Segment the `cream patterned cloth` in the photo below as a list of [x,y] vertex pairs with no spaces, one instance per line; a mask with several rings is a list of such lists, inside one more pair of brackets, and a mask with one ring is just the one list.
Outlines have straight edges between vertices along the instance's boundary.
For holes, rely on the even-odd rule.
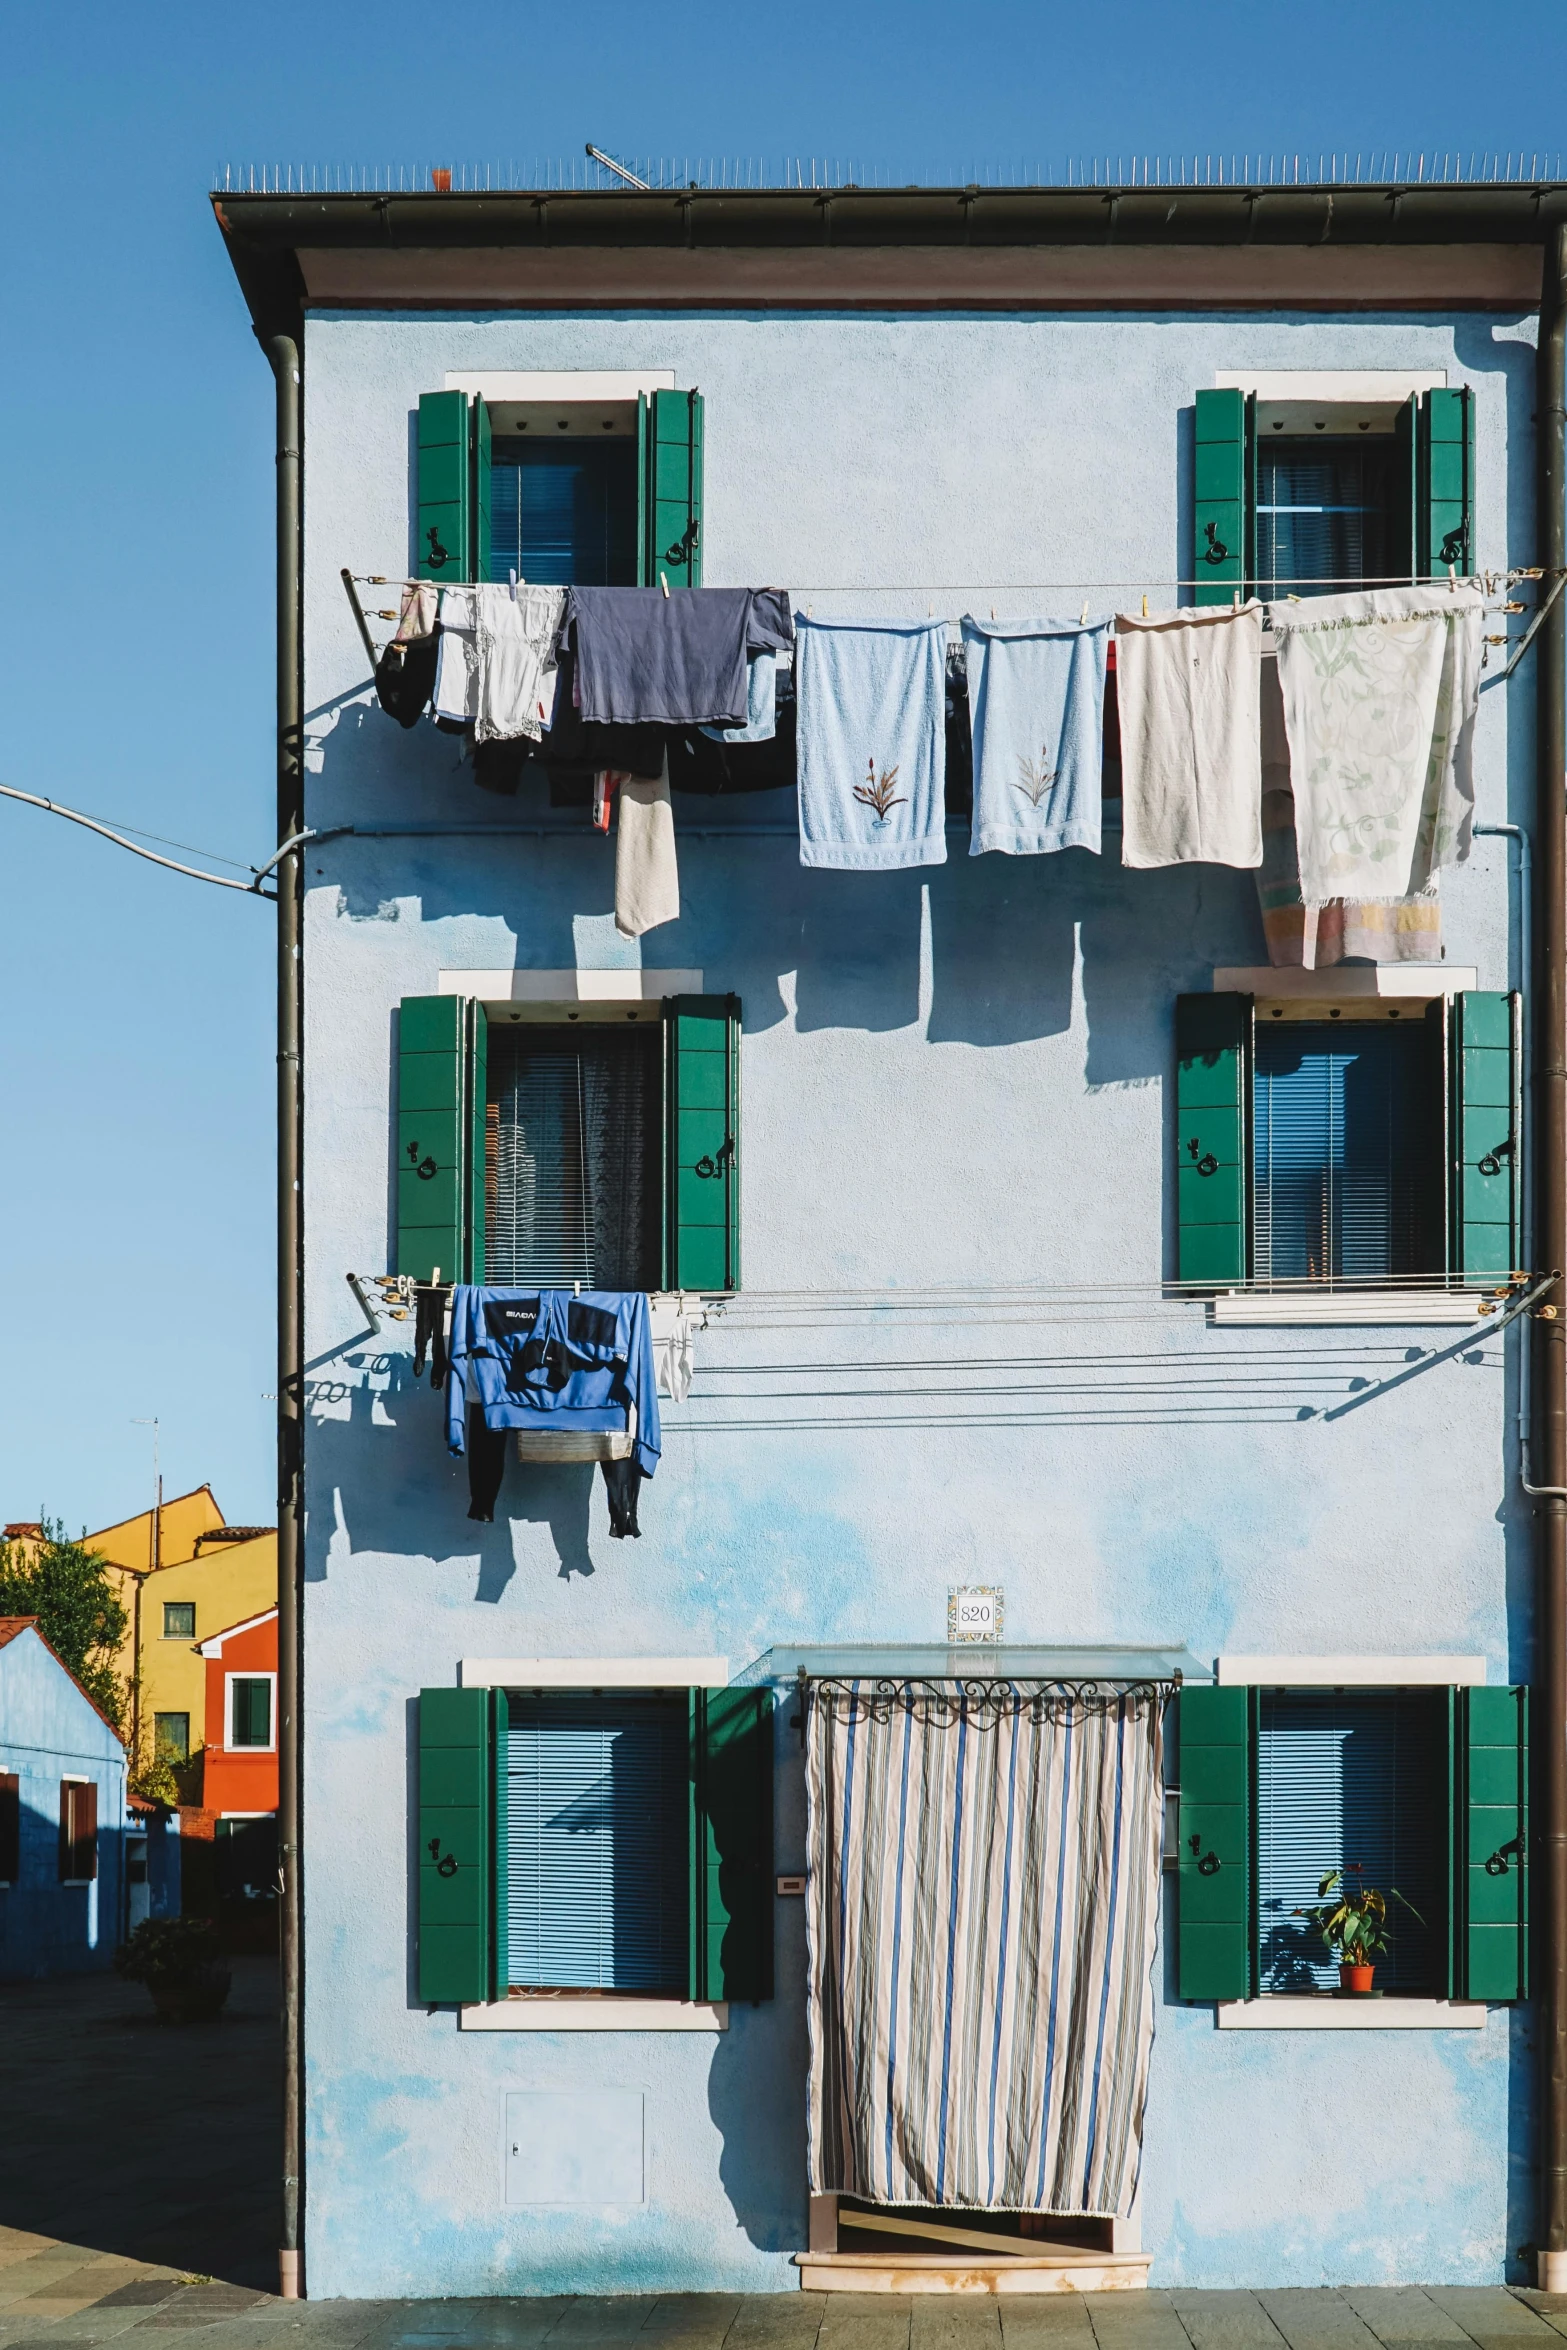
[[667,754],[657,779],[618,776],[615,890],[615,925],[623,936],[638,937],[652,928],[680,917],[678,874]]
[[1259,689],[1262,648],[1261,606],[1251,603],[1232,609],[1185,608],[1141,617],[1117,614],[1117,676],[1123,771],[1123,865],[1153,869],[1197,861],[1251,869],[1262,864]]
[[1268,614],[1277,642],[1298,845],[1301,895],[1308,909],[1340,898],[1391,905],[1427,890],[1441,869],[1469,857],[1474,795],[1472,756],[1482,651],[1484,596],[1478,588],[1423,585],[1272,605]]
[[514,593],[508,585],[485,584],[473,589],[478,672],[475,736],[478,740],[539,739],[552,719],[556,678],[556,642],[565,596],[563,587],[519,584]]

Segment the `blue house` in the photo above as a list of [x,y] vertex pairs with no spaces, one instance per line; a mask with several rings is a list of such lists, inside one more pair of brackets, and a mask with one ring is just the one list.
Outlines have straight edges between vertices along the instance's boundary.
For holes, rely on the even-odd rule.
[[[1563,1957],[1530,1914],[1531,1785],[1562,1832],[1561,1173],[1539,1142],[1560,1102],[1561,632],[1560,311],[1567,191],[1554,186],[620,187],[470,192],[224,186],[214,209],[278,388],[283,1189],[280,1684],[285,1965],[302,1973],[283,2281],[321,2297],[941,2287],[1317,2285],[1564,2277]],[[1305,891],[1304,765],[1282,683],[1314,599],[1404,584],[1411,616],[1475,666],[1441,670],[1474,799],[1435,886]],[[592,682],[487,735],[472,646],[526,635],[537,589],[692,595],[787,588],[796,637],[705,735],[686,713],[647,755],[568,728],[614,723]],[[1146,627],[1241,651],[1214,721],[1251,777],[1240,849],[1145,848],[1145,786],[1199,688],[1151,689]],[[1062,769],[1055,732],[992,777],[1005,844],[972,854],[982,680],[1021,638],[1077,647],[1093,721],[1069,841],[1029,835]],[[635,1355],[645,1302],[663,1451],[639,1495],[623,1457],[652,1427],[648,1382],[607,1422],[542,1427],[496,1391],[433,1389],[431,1339],[470,1309],[502,1383]],[[1303,1914],[1342,1872],[1389,1905],[1369,1996]],[[863,834],[860,870],[825,869],[800,827],[808,771]],[[877,633],[889,740],[853,734],[853,632]],[[643,928],[616,858],[668,890]],[[853,754],[809,768],[837,713]]]
[[0,1978],[15,1979],[108,1969],[124,1929],[126,1812],[126,1752],[119,1734],[60,1661],[31,1618],[0,1618]]

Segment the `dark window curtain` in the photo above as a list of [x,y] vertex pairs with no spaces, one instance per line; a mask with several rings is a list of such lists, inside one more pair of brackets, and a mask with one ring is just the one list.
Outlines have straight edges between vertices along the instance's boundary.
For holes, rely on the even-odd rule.
[[493,1285],[585,1286],[612,1291],[656,1287],[659,1184],[658,1086],[660,1031],[652,1022],[621,1030],[600,1023],[575,1031],[531,1025],[490,1028],[488,1078],[490,1094],[486,1275]]
[[1439,1237],[1434,1228],[1437,1189],[1435,1077],[1424,1032],[1382,1025],[1331,1029],[1324,1023],[1293,1024],[1257,1032],[1254,1106],[1255,1268],[1258,1281],[1368,1280],[1435,1273],[1440,1269]]
[[650,1219],[657,1183],[654,1133],[656,1067],[651,1049],[657,1042],[651,1029],[636,1035],[609,1031],[583,1040],[584,1151],[593,1235],[593,1286],[607,1291],[655,1286]]
[[1396,511],[1397,443],[1391,435],[1355,439],[1259,438],[1257,457],[1257,571],[1259,593],[1270,595],[1293,590],[1310,593],[1315,583],[1388,578],[1408,569],[1400,554]]

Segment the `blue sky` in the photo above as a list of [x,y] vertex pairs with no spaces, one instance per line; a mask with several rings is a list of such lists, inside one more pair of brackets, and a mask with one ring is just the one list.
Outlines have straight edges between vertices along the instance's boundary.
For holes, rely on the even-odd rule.
[[[744,12],[731,5],[351,6],[276,0],[262,13],[169,3],[135,11],[84,0],[68,11],[12,0],[3,27],[0,444],[13,603],[0,643],[7,714],[0,779],[236,861],[236,871],[270,851],[272,393],[205,201],[214,171],[261,161],[377,165],[580,157],[586,139],[631,155],[855,158],[910,180],[1108,155],[1402,150],[1540,152],[1566,146],[1567,12],[1535,3],[1493,21],[1449,0],[1319,6],[1306,15],[1212,0],[1122,0],[1114,9],[891,0]],[[272,1518],[272,930],[266,905],[165,875],[54,819],[0,801],[0,1256],[9,1340],[0,1363],[0,1516],[103,1525],[147,1502],[156,1413],[169,1492],[210,1480],[231,1520]]]

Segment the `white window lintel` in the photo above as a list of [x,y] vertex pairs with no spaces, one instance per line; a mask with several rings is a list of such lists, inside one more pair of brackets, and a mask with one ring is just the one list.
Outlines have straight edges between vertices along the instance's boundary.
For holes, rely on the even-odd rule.
[[1215,388],[1236,388],[1265,400],[1294,401],[1328,401],[1347,404],[1402,402],[1418,392],[1447,386],[1448,372],[1445,368],[1419,370],[1403,369],[1284,370],[1241,369],[1215,371]]
[[1484,1686],[1488,1678],[1484,1655],[1438,1654],[1412,1655],[1373,1654],[1369,1655],[1235,1654],[1217,1658],[1216,1679],[1220,1686],[1339,1687]]
[[514,371],[446,372],[443,388],[480,396],[488,402],[545,401],[607,403],[635,401],[642,394],[675,388],[674,369],[638,370]]
[[634,1003],[656,1001],[666,996],[703,993],[703,971],[686,969],[579,969],[441,970],[437,981],[440,995],[471,997],[493,1004],[521,1003],[569,1006],[580,1003]]
[[463,1658],[458,1665],[459,1687],[598,1688],[726,1687],[730,1680],[728,1658],[711,1656],[652,1656],[648,1657],[518,1658]]

